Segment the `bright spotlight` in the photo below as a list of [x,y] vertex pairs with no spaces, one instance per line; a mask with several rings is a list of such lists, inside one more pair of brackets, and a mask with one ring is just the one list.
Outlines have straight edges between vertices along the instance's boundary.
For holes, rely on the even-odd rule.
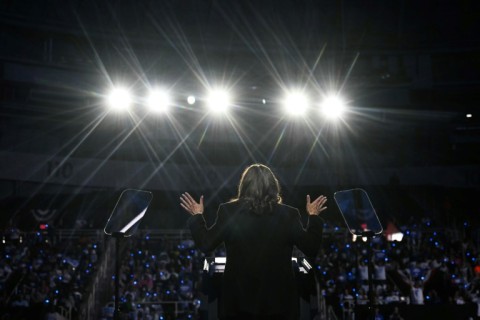
[[187,102],[190,106],[191,105],[195,104],[196,100],[195,96],[191,95],[187,97]]
[[171,104],[171,100],[169,95],[167,91],[161,90],[152,90],[148,99],[148,105],[150,109],[151,110],[157,112],[166,112],[170,106]]
[[119,111],[128,109],[130,107],[132,100],[130,93],[127,89],[121,88],[117,88],[112,90],[108,96],[108,105],[113,109],[119,110]]
[[230,105],[230,97],[228,93],[228,92],[221,90],[217,90],[210,92],[208,99],[208,106],[211,111],[218,113],[225,112],[228,108]]
[[345,111],[345,105],[343,101],[343,100],[336,96],[333,96],[325,98],[321,105],[321,110],[324,115],[329,118],[333,119],[341,117]]
[[289,94],[288,94],[284,102],[284,105],[287,112],[288,113],[296,116],[304,114],[308,107],[309,102],[307,96],[301,92],[293,92]]

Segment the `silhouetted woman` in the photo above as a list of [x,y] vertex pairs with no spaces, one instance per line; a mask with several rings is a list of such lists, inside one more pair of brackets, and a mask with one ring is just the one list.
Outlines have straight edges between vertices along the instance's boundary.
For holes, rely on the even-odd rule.
[[306,200],[306,210],[309,215],[308,229],[303,228],[298,209],[282,204],[279,183],[270,168],[261,164],[253,164],[245,169],[241,177],[236,198],[219,206],[215,224],[208,228],[203,217],[204,208],[202,195],[197,203],[188,192],[181,195],[181,206],[191,214],[188,224],[197,247],[204,252],[211,252],[222,243],[225,243],[227,259],[223,280],[220,313],[222,319],[276,319],[298,319],[299,311],[299,302],[291,259],[294,244],[308,257],[315,257],[321,245],[323,220],[317,215],[325,209],[326,197],[321,196],[311,202],[308,194]]

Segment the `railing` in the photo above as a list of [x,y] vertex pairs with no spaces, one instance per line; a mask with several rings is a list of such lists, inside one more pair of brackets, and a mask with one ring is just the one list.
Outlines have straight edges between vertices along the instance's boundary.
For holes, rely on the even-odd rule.
[[[196,308],[192,308],[191,310],[183,310],[178,306],[190,305],[195,307],[195,300],[186,300],[184,301],[162,301],[140,302],[133,302],[137,306],[158,306],[158,305],[162,306],[162,311],[158,313],[162,314],[161,315],[165,314],[164,307],[166,305],[174,305],[174,311],[173,311],[175,319],[180,315],[188,312],[189,311],[194,311],[196,314]],[[102,313],[102,316],[107,319],[112,319],[114,311],[114,302],[112,301],[107,304]]]
[[59,309],[60,312],[59,312],[62,317],[67,320],[71,320],[72,318],[72,309],[70,308],[66,308],[62,306],[60,306]]

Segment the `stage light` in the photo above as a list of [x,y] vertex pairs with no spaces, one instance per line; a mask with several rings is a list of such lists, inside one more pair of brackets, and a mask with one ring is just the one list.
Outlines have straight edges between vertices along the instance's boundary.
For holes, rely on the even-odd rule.
[[304,93],[300,92],[290,92],[286,97],[284,101],[284,106],[287,113],[296,116],[303,115],[307,109],[309,104],[307,96]]
[[169,95],[168,92],[163,90],[158,89],[156,90],[152,90],[150,93],[148,100],[148,105],[150,109],[151,110],[157,112],[165,112],[167,111],[171,104],[171,100]]
[[470,113],[468,113],[467,115],[466,113],[466,118],[471,118],[474,116]]
[[326,97],[322,103],[321,104],[321,110],[322,112],[327,118],[334,119],[342,117],[345,111],[345,105],[342,99],[336,96],[329,96],[331,97]]
[[132,100],[130,93],[127,89],[123,88],[117,88],[112,90],[108,96],[108,105],[113,109],[121,111],[126,110],[130,107]]
[[191,95],[187,97],[187,102],[190,106],[191,105],[195,104],[196,100],[195,96]]
[[210,92],[207,102],[210,110],[216,113],[221,113],[227,111],[227,110],[230,105],[230,98],[229,93],[223,90],[215,90]]

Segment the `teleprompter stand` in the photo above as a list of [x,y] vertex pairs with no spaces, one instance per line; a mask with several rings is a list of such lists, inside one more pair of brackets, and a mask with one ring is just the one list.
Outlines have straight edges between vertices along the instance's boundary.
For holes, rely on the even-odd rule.
[[367,194],[363,189],[359,189],[355,189],[340,191],[334,193],[334,199],[340,211],[351,234],[356,237],[363,239],[367,245],[368,285],[369,290],[368,295],[368,319],[374,319],[375,313],[374,309],[375,297],[372,280],[373,268],[372,253],[371,240],[383,232],[382,226]]
[[119,320],[119,283],[120,263],[121,259],[120,254],[120,243],[122,239],[132,236],[134,234],[145,215],[153,196],[151,192],[132,189],[127,189],[122,192],[104,229],[105,233],[115,238],[115,281],[114,316],[114,320]]

